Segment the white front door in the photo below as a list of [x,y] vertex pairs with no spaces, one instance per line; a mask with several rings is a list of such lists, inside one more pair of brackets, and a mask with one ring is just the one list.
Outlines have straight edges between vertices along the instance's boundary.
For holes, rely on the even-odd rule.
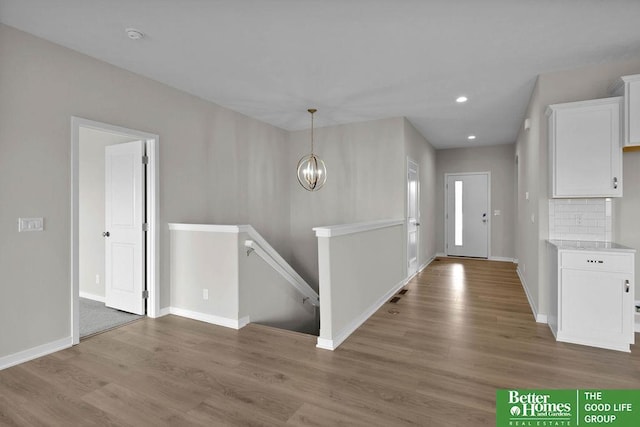
[[105,147],[105,233],[105,302],[107,306],[139,315],[145,314],[145,301],[143,297],[145,286],[145,252],[143,224],[145,220],[144,211],[145,189],[143,160],[144,144],[141,140]]
[[410,159],[407,163],[407,254],[408,276],[411,276],[417,272],[418,264],[418,251],[420,219],[419,202],[419,180],[418,165]]
[[489,173],[471,173],[469,174],[446,174],[446,191],[447,199],[445,216],[446,220],[446,251],[447,255],[487,258],[489,241]]

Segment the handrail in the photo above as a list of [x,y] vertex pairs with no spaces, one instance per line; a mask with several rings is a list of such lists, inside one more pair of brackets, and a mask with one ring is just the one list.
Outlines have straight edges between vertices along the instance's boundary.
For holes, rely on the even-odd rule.
[[[319,295],[296,273],[288,265],[284,260],[277,260],[261,247],[258,243],[253,240],[246,240],[243,245],[248,248],[247,255],[248,257],[252,251],[254,252],[259,256],[301,293],[305,296],[302,301],[303,303],[308,300],[313,306],[319,307]],[[287,271],[289,269],[292,271]]]
[[404,224],[404,219],[390,219],[388,220],[383,220],[346,224],[333,225],[313,228],[316,234],[316,237],[334,237],[344,235],[357,233],[395,226]]

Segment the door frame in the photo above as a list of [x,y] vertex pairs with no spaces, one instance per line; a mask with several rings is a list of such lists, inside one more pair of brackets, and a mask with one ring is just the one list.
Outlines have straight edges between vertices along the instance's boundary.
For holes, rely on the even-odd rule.
[[444,252],[448,257],[448,246],[449,242],[448,223],[449,220],[448,215],[448,190],[447,186],[449,177],[452,176],[481,175],[487,175],[487,214],[488,218],[487,241],[487,260],[491,259],[491,243],[492,217],[491,194],[491,171],[482,171],[484,172],[445,173],[444,176],[444,186],[443,184],[444,192]]
[[158,135],[72,116],[71,121],[71,248],[71,327],[73,344],[79,344],[79,160],[80,128],[86,128],[144,140],[148,159],[146,174],[146,198],[148,230],[145,240],[147,249],[146,254],[146,284],[148,292],[147,309],[147,317],[160,317],[159,272],[159,179],[158,149],[159,139]]
[[[405,248],[406,252],[405,263],[407,271],[407,277],[411,277],[416,274],[420,269],[419,259],[420,249],[420,223],[421,219],[420,204],[420,173],[419,164],[408,156],[407,158],[405,176],[406,180],[405,182],[406,188],[406,203],[405,228],[406,244]],[[418,224],[416,232],[417,233],[416,244],[416,272],[409,272],[409,224],[408,222],[409,218],[408,214],[410,210],[409,201],[409,174],[410,164],[415,165],[417,176],[417,192],[416,196],[417,212],[417,220]]]

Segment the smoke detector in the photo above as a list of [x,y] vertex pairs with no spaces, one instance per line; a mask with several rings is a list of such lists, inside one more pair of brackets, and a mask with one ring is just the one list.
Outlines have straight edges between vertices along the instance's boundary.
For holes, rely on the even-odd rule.
[[139,40],[143,38],[144,34],[139,30],[132,28],[127,28],[125,31],[128,37],[132,40]]

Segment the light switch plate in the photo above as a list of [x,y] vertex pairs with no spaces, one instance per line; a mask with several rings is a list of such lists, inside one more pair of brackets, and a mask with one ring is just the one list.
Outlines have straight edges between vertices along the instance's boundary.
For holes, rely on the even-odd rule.
[[37,231],[44,231],[44,222],[43,218],[19,218],[18,223],[18,232]]

